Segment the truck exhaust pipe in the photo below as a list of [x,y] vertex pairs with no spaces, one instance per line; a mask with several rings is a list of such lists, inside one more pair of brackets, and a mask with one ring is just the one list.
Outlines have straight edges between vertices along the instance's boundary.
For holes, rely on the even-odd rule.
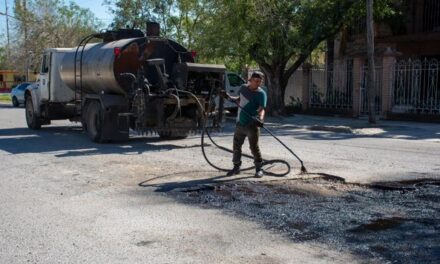
[[160,24],[156,22],[148,21],[147,24],[147,37],[160,37]]

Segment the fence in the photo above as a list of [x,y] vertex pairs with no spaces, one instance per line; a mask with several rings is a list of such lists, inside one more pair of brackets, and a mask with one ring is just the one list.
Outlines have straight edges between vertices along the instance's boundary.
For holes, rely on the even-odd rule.
[[341,109],[348,109],[352,108],[353,74],[351,61],[344,61],[346,62],[336,64],[326,67],[316,67],[311,69],[311,74],[309,86],[309,108],[316,108]]
[[[365,115],[369,113],[369,104],[368,93],[369,89],[368,78],[368,67],[363,67],[361,72],[362,74],[361,78],[360,97],[360,114]],[[381,115],[382,97],[382,90],[383,86],[382,83],[383,67],[378,65],[375,69],[375,87],[374,85],[375,93],[375,106],[374,106],[376,115]]]
[[294,105],[302,102],[303,95],[302,94],[303,69],[299,68],[294,73],[289,79],[288,83],[286,87],[285,96],[285,104],[288,105]]
[[411,113],[440,114],[440,85],[439,81],[440,77],[439,62],[437,59],[412,60],[411,59],[398,61],[395,67],[394,74],[395,77],[392,104],[393,102],[392,112],[397,113]]

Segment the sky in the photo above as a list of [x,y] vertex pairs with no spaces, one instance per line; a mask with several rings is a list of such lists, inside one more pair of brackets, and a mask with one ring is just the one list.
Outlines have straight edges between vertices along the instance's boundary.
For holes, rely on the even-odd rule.
[[108,6],[103,4],[104,0],[74,0],[74,2],[83,8],[89,8],[95,15],[98,19],[101,19],[103,23],[107,25],[111,23],[113,17],[108,10]]
[[[72,0],[81,7],[90,9],[94,13],[96,17],[102,21],[105,26],[108,26],[111,22],[113,17],[108,10],[108,6],[103,4],[104,0]],[[4,15],[0,15],[0,43],[6,42],[6,20]],[[5,1],[7,2],[8,8],[8,14],[12,15],[13,11],[13,4],[14,0],[0,0],[0,12],[5,14]],[[11,22],[13,19],[9,17],[9,24],[11,28]],[[66,2],[70,2],[70,0],[63,0]]]

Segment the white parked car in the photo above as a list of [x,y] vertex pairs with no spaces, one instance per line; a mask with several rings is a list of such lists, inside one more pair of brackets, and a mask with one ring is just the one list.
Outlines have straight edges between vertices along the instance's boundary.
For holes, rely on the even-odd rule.
[[[232,72],[227,72],[226,77],[226,84],[225,82],[226,92],[231,96],[238,96],[238,93],[242,85],[247,83],[247,81],[243,79],[240,75]],[[237,110],[237,106],[234,102],[225,101],[224,105],[225,109],[229,110],[230,111],[235,111]]]
[[24,104],[24,95],[26,88],[32,83],[28,83],[26,82],[20,84],[11,90],[10,97],[11,95],[12,104],[14,107],[18,107],[20,104]]

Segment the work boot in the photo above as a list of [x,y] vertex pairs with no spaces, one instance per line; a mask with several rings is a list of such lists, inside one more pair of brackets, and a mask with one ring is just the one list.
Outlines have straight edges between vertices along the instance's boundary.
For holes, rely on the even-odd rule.
[[240,164],[234,164],[234,166],[231,170],[227,172],[227,176],[231,176],[235,175],[240,174]]
[[261,164],[259,164],[255,166],[256,171],[255,173],[255,177],[258,178],[262,178],[264,174],[264,172],[263,172]]

